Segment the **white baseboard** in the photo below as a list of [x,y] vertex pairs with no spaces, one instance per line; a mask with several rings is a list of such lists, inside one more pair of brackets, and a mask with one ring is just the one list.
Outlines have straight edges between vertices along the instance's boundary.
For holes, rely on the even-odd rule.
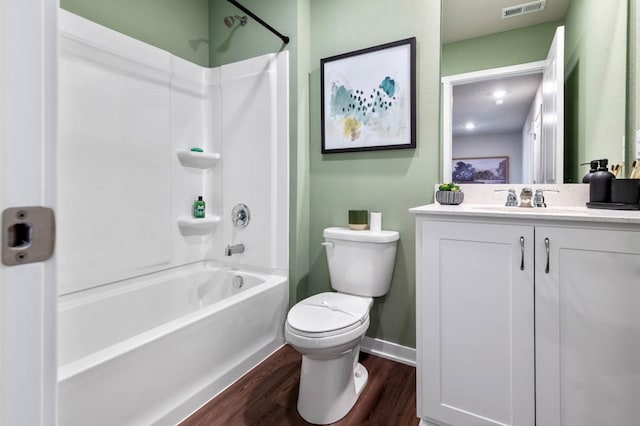
[[415,367],[416,365],[416,351],[415,349],[379,339],[365,336],[361,344],[361,350],[366,353],[367,353]]

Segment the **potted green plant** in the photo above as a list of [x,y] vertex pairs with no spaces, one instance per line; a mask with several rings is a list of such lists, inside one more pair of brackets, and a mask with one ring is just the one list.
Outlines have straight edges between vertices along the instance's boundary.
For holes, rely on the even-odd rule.
[[459,185],[452,183],[444,183],[439,186],[438,191],[436,191],[436,201],[441,204],[446,205],[457,205],[462,203],[464,199],[464,193],[460,189]]

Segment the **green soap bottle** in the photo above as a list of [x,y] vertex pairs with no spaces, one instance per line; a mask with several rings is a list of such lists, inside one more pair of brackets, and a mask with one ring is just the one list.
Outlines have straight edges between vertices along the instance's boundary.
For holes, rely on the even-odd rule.
[[204,218],[205,216],[205,201],[203,201],[203,197],[199,195],[198,200],[194,201],[193,208],[193,214],[194,218]]

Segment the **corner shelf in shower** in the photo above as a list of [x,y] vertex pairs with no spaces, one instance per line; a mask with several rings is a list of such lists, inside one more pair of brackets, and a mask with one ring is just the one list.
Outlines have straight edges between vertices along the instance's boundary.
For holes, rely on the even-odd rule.
[[221,220],[219,216],[206,216],[203,218],[196,218],[189,216],[182,216],[177,219],[178,226],[182,229],[203,234],[211,232],[214,228]]
[[177,155],[180,162],[183,166],[188,167],[204,169],[212,168],[220,159],[220,153],[215,153],[197,152],[186,150],[178,150]]

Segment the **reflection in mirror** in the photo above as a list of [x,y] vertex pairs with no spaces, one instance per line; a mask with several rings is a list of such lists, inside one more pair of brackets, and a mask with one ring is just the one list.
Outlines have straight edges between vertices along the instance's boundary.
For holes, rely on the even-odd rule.
[[[456,84],[452,82],[452,99],[451,120],[452,168],[460,161],[468,158],[503,157],[507,159],[507,181],[490,183],[510,183],[539,182],[544,181],[542,163],[542,149],[533,150],[541,139],[541,87],[542,75],[539,69],[537,72],[500,77],[491,76],[487,79],[475,80],[469,83]],[[457,183],[469,183],[466,181],[460,181],[454,176],[453,181]]]
[[[558,153],[557,182],[580,182],[587,169],[579,164],[597,158],[609,158],[611,163],[624,163],[626,87],[627,0],[561,0],[547,1],[541,11],[501,19],[502,8],[530,2],[513,0],[443,0],[442,69],[443,80],[454,75],[541,61],[545,61],[557,27],[565,25],[564,86],[564,132],[564,150]],[[538,182],[537,174],[531,171],[536,159],[528,156],[527,152],[537,152],[532,147],[523,147],[522,172],[515,173],[515,158],[511,163],[512,179],[520,175],[524,183]],[[442,126],[443,140],[443,180],[450,180],[452,145],[448,142],[453,136],[452,124],[448,130],[444,121]],[[488,150],[485,155],[480,151],[473,156],[501,156],[504,154]],[[443,85],[443,102],[447,93]],[[446,108],[443,103],[443,119]],[[481,142],[475,149],[481,150]]]

